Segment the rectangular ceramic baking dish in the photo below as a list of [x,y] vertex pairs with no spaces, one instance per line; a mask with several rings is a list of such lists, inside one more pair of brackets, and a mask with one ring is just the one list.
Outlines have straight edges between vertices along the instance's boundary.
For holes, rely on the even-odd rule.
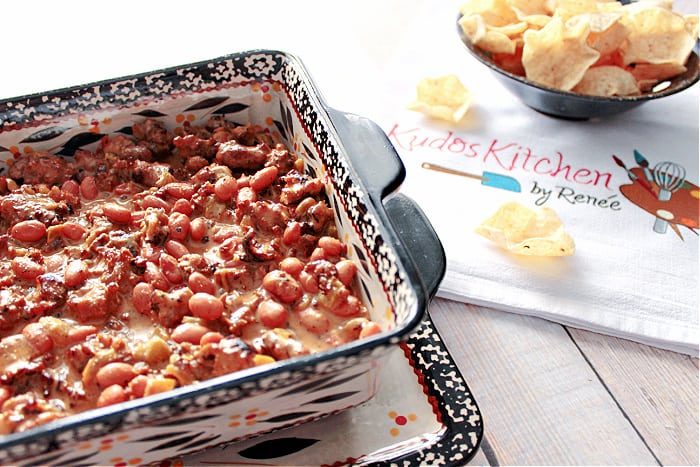
[[0,464],[105,465],[144,464],[299,424],[363,403],[375,395],[385,356],[421,322],[445,272],[444,248],[418,205],[396,191],[405,177],[404,167],[381,128],[364,118],[328,108],[299,58],[272,50],[254,50],[183,66],[0,101],[0,176],[6,169],[5,160],[28,150],[45,150],[70,158],[78,148],[93,149],[103,135],[127,132],[133,122],[146,118],[160,119],[170,131],[220,114],[237,123],[254,123],[272,131],[319,176],[328,180],[326,194],[334,212],[339,235],[348,245],[348,257],[358,265],[359,290],[373,320],[381,323],[383,333],[327,351],[249,369],[164,393],[71,416],[24,432],[0,436]]

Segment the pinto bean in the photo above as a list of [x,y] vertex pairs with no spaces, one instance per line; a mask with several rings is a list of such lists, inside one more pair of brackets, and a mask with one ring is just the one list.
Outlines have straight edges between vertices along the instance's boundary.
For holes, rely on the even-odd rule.
[[334,338],[339,340],[335,342],[340,343],[348,342],[358,339],[364,327],[369,321],[363,317],[358,317],[345,321],[343,325],[333,330]]
[[46,226],[41,222],[37,220],[26,220],[16,223],[11,229],[10,234],[13,239],[23,242],[28,243],[36,242],[42,239],[46,236],[47,230]]
[[319,288],[318,279],[312,274],[303,270],[299,275],[299,282],[305,292],[314,294],[318,292]]
[[216,320],[223,314],[224,308],[224,304],[219,298],[207,293],[200,292],[194,294],[189,298],[188,305],[190,312],[195,316],[207,320]]
[[185,216],[190,216],[194,210],[194,209],[190,200],[182,198],[175,201],[172,208],[172,212],[177,212],[187,215]]
[[190,220],[188,216],[184,214],[177,212],[173,212],[169,217],[168,223],[169,235],[171,239],[182,241],[188,237],[190,230]]
[[361,301],[356,297],[350,294],[345,302],[341,303],[339,306],[333,307],[330,311],[336,315],[342,317],[349,317],[356,316],[360,315],[361,311]]
[[11,263],[11,267],[16,276],[22,279],[29,280],[35,280],[37,277],[46,272],[46,268],[42,265],[37,263],[31,259],[26,257],[15,257]]
[[132,224],[134,225],[142,223],[146,217],[146,211],[144,210],[137,210],[132,212]]
[[202,345],[212,344],[220,342],[224,337],[221,333],[213,331],[212,332],[208,332],[202,336],[199,343]]
[[339,256],[343,251],[343,245],[339,239],[333,237],[327,236],[321,236],[318,241],[318,246],[324,250],[327,256],[331,257],[335,256]]
[[81,182],[79,187],[80,195],[84,198],[88,200],[92,200],[96,199],[99,193],[95,178],[92,176],[86,176]]
[[45,354],[51,351],[54,345],[54,343],[47,330],[40,323],[28,323],[22,330],[22,334],[41,354]]
[[148,377],[144,375],[138,375],[128,383],[128,391],[134,398],[138,398],[143,397],[145,393],[145,389],[148,381]]
[[265,275],[262,282],[262,285],[264,289],[277,297],[282,303],[291,303],[299,299],[304,294],[301,286],[297,280],[289,274],[280,270],[273,270]]
[[364,323],[360,332],[359,338],[365,338],[377,334],[381,332],[381,328],[379,324],[373,321],[369,321]]
[[304,267],[304,263],[296,257],[289,257],[281,260],[279,266],[281,270],[290,274],[293,276],[298,277]]
[[132,181],[130,181],[118,185],[113,188],[113,193],[117,195],[126,195],[138,193],[140,189],[138,185]]
[[115,384],[104,389],[100,394],[98,398],[96,403],[97,407],[103,407],[127,401],[129,399],[129,395],[125,389],[119,385]]
[[279,170],[276,166],[269,166],[264,168],[257,171],[252,177],[250,181],[250,186],[255,192],[259,192],[271,185],[277,177]]
[[215,295],[217,291],[216,283],[209,278],[203,274],[197,271],[196,271],[189,275],[188,281],[188,285],[191,290],[195,293],[207,293],[211,295]]
[[105,388],[114,385],[118,385],[124,387],[137,375],[137,373],[133,366],[127,363],[121,362],[112,362],[106,364],[97,371],[96,376],[96,380],[99,386]]
[[174,198],[179,199],[191,199],[195,192],[195,188],[192,184],[184,182],[173,182],[165,185],[164,188],[166,193]]
[[143,198],[142,203],[143,210],[144,209],[150,208],[163,209],[166,213],[170,213],[171,207],[165,200],[154,195],[148,195]]
[[93,335],[97,333],[97,327],[90,325],[82,325],[71,329],[66,337],[68,344],[73,344],[82,343],[89,336]]
[[72,260],[66,266],[64,272],[64,282],[67,287],[71,288],[76,287],[83,283],[89,276],[89,272],[87,264],[81,260]]
[[237,180],[238,188],[240,189],[246,187],[250,187],[250,176],[246,174],[242,174]]
[[166,241],[165,246],[166,251],[175,258],[178,259],[190,253],[188,247],[182,243],[175,240],[170,239]]
[[235,196],[238,191],[238,184],[236,179],[231,176],[225,175],[217,180],[214,186],[214,192],[217,199],[223,202],[227,202],[231,200],[233,196]]
[[335,265],[337,272],[338,279],[346,286],[350,286],[355,276],[357,271],[357,267],[353,261],[349,260],[340,260]]
[[192,344],[199,344],[203,336],[212,331],[205,326],[193,323],[186,322],[179,325],[172,331],[171,338],[178,343],[188,342]]
[[192,240],[196,241],[200,241],[206,236],[207,232],[207,227],[205,219],[200,217],[197,217],[191,221],[190,226],[190,236]]
[[310,261],[324,260],[328,258],[328,256],[326,252],[323,248],[319,247],[316,247],[312,252],[309,258],[309,262]]
[[258,305],[257,312],[257,316],[260,322],[265,326],[269,328],[280,328],[285,327],[288,315],[287,307],[273,300],[264,300]]
[[134,286],[132,293],[132,303],[138,312],[144,314],[148,314],[151,312],[152,304],[152,296],[155,288],[149,283],[145,282],[140,282]]
[[80,193],[80,187],[78,183],[76,181],[72,180],[67,180],[61,185],[61,190],[74,195],[78,196]]
[[285,245],[291,245],[297,242],[301,237],[301,224],[298,222],[290,222],[286,227],[283,233],[282,240]]
[[114,203],[105,203],[102,207],[103,214],[113,223],[127,224],[131,222],[132,216],[131,211],[127,207]]
[[61,233],[63,236],[72,241],[78,241],[82,239],[86,232],[86,229],[82,225],[75,223],[71,222],[67,222],[63,224],[63,227]]
[[162,272],[169,282],[173,284],[179,284],[183,282],[183,273],[178,264],[177,260],[172,256],[165,253],[161,253],[159,260],[159,265]]
[[327,332],[330,327],[330,320],[326,315],[315,307],[309,307],[298,312],[298,315],[301,325],[310,332],[317,335]]

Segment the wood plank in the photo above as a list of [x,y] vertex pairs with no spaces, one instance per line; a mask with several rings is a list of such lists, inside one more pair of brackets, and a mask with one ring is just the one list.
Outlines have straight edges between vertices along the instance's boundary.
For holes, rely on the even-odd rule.
[[599,379],[563,327],[541,319],[496,311],[436,298],[430,311],[437,329],[465,377],[484,416],[485,436],[499,465],[654,465],[656,460]]
[[490,465],[490,463],[483,451],[482,449],[478,449],[473,458],[471,459],[467,465],[472,466],[483,466]]
[[689,356],[654,348],[626,340],[574,329],[568,330],[595,370],[613,395],[647,444],[663,465],[699,465],[699,431],[698,410],[699,382],[698,359]]

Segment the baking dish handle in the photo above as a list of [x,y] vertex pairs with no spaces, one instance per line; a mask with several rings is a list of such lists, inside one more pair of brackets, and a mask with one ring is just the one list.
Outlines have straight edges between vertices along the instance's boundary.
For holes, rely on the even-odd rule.
[[398,193],[385,200],[384,207],[394,228],[401,239],[418,270],[427,292],[430,301],[434,297],[445,274],[446,268],[446,259],[443,247],[432,226],[424,213],[414,201],[405,195]]
[[401,184],[405,178],[405,168],[393,146],[384,132],[377,124],[366,118],[332,109],[327,109],[354,169],[358,174],[372,202],[381,215],[385,215],[402,243],[416,270],[416,274],[424,287],[429,301],[436,293],[445,273],[446,261],[444,249],[428,218],[412,199],[401,193],[393,193]]

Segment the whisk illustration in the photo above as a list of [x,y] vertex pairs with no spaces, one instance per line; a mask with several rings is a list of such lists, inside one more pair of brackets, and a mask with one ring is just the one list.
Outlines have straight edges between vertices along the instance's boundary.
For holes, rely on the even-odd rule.
[[[684,167],[675,163],[666,161],[656,164],[653,170],[653,177],[655,182],[659,188],[658,200],[666,202],[670,200],[672,194],[682,186],[685,180],[686,172]],[[668,226],[667,220],[657,216],[654,225],[653,230],[658,233],[665,233]]]

